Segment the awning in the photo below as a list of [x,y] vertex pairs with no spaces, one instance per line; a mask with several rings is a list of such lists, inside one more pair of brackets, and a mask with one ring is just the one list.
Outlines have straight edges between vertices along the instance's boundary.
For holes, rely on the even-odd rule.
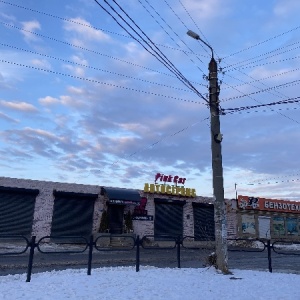
[[138,190],[125,189],[121,188],[114,188],[102,187],[101,192],[102,195],[106,194],[107,195],[109,199],[109,203],[114,204],[139,204],[141,199],[140,194]]

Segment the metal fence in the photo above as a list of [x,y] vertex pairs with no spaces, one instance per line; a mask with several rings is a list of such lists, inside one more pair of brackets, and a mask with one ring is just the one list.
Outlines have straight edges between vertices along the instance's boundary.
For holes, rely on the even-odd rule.
[[[37,241],[35,235],[30,238],[20,235],[0,235],[0,256],[17,255],[26,254],[29,248],[26,282],[30,282],[34,263],[34,258],[35,250],[44,255],[51,254],[79,254],[88,251],[87,266],[87,275],[91,275],[93,258],[93,253],[97,252],[118,251],[135,251],[135,262],[136,272],[140,271],[140,258],[141,256],[140,249],[159,251],[176,249],[176,255],[177,267],[181,268],[181,249],[202,250],[205,256],[209,256],[214,250],[214,240],[199,241],[193,236],[178,237],[166,236],[154,236],[148,235],[141,238],[139,236],[109,235],[100,235],[96,237],[91,236],[88,238],[81,236],[46,236],[41,238]],[[235,252],[262,252],[267,251],[268,267],[269,272],[272,272],[272,252],[282,255],[300,255],[300,242],[290,241],[275,241],[254,239],[228,239],[228,251]]]

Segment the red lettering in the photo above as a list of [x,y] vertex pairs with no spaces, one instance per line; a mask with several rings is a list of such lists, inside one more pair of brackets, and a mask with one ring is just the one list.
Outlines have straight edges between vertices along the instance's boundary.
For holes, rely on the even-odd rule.
[[177,182],[179,177],[176,175],[173,180],[173,181],[177,186]]
[[183,181],[182,183],[183,179],[184,178],[179,178],[178,182],[179,184],[183,184]]
[[155,184],[156,182],[161,175],[162,174],[158,173],[155,175]]
[[173,178],[170,174],[168,177],[168,182],[172,182],[172,178]]

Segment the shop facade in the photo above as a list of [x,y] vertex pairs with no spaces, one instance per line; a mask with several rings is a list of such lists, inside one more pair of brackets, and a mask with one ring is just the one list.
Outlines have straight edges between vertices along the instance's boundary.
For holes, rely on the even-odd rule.
[[57,236],[61,235],[68,236],[87,236],[102,233],[120,234],[129,233],[142,236],[148,235],[157,238],[164,236],[195,236],[197,240],[214,239],[214,215],[213,198],[197,196],[196,189],[186,187],[186,179],[178,176],[165,175],[157,173],[154,177],[153,183],[146,183],[142,190],[89,185],[63,183],[0,177],[0,212],[1,216],[0,225],[0,234],[20,234],[28,236],[34,235],[38,238],[45,236]]
[[241,196],[239,195],[237,201],[236,217],[237,221],[237,236],[244,238],[254,238],[278,240],[300,240],[300,202],[283,200],[269,199],[258,197]]

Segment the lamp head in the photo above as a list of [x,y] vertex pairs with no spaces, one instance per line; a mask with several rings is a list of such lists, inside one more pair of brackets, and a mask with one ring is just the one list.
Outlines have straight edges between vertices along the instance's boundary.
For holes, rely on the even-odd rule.
[[200,36],[196,33],[191,30],[188,30],[187,32],[187,36],[188,35],[193,38],[197,40],[200,40]]

